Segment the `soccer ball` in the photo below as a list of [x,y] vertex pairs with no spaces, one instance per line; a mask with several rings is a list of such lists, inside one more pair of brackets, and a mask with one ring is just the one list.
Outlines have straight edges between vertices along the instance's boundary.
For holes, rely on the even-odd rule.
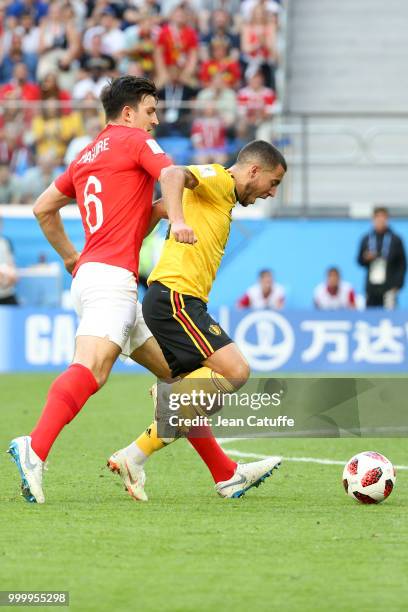
[[365,451],[354,456],[346,463],[343,473],[343,484],[346,492],[349,496],[363,504],[373,504],[380,503],[390,495],[393,489],[396,479],[396,470],[388,459],[384,456],[377,452],[371,451]]

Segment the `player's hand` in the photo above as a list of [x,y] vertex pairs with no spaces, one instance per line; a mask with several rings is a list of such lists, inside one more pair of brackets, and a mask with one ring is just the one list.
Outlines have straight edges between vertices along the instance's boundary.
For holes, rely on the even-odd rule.
[[193,244],[198,241],[195,236],[192,228],[187,225],[183,222],[173,222],[171,225],[171,231],[176,241],[182,243]]
[[65,269],[71,274],[74,269],[77,262],[81,254],[80,252],[76,252],[73,256],[70,257],[65,259],[64,262]]

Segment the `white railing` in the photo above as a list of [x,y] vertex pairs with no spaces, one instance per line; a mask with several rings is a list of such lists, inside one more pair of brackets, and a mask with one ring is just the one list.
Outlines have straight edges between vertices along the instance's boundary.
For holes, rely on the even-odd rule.
[[[266,207],[265,214],[283,215],[295,209],[307,216],[316,204],[316,182],[323,171],[327,182],[333,181],[333,192],[326,202],[318,202],[320,214],[326,214],[323,207],[327,205],[327,215],[332,214],[334,205],[347,207],[361,200],[361,189],[354,188],[370,180],[367,176],[370,168],[375,181],[380,179],[380,171],[387,173],[392,172],[395,178],[384,177],[383,181],[395,187],[388,197],[385,189],[381,196],[373,189],[366,201],[381,201],[392,207],[398,207],[404,214],[408,214],[408,195],[405,178],[408,156],[406,144],[408,131],[408,113],[384,113],[380,114],[356,113],[331,114],[327,113],[290,114],[278,111],[280,106],[276,106],[269,127],[268,138],[281,149],[288,161],[289,170],[276,201]],[[0,109],[8,120],[7,129],[28,133],[33,114],[41,112],[42,106],[39,102],[3,101]],[[96,102],[92,104],[73,101],[61,104],[61,111],[69,108],[81,112],[90,110],[102,118],[102,107]],[[346,182],[352,172],[354,184],[348,190],[340,190],[337,198],[336,187],[340,168]],[[195,102],[181,104],[181,109],[190,109],[194,118],[205,105]],[[166,106],[162,102],[159,106],[159,112],[163,119]],[[13,110],[17,116],[13,120]]]

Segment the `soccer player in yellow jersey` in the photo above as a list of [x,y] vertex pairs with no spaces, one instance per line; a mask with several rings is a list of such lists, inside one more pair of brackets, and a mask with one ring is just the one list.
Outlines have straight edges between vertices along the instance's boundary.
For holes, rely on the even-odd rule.
[[[143,302],[143,315],[147,325],[158,342],[177,382],[172,383],[172,392],[180,394],[200,389],[213,393],[231,393],[246,383],[249,376],[249,365],[235,344],[207,311],[208,297],[225,249],[230,230],[232,209],[238,203],[244,206],[253,205],[258,198],[274,197],[287,168],[284,156],[272,145],[263,141],[253,141],[245,146],[239,153],[235,164],[227,170],[218,164],[171,167],[166,170],[171,176],[172,189],[167,194],[166,202],[170,226],[160,259],[148,280],[149,287]],[[271,457],[262,461],[238,465],[227,457],[211,435],[201,427],[189,431],[189,440],[207,464],[215,480],[217,492],[223,497],[240,497],[250,488],[262,482],[280,462],[280,457]],[[157,423],[153,423],[136,441],[113,455],[108,462],[109,468],[123,476],[123,464],[143,467],[147,457],[167,444],[157,435]],[[139,487],[144,486],[144,471],[139,478]]]

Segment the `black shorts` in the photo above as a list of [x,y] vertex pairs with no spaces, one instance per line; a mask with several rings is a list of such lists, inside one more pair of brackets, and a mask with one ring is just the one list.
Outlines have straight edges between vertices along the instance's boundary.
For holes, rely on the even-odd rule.
[[158,282],[153,282],[145,295],[143,302],[143,316],[147,325],[159,344],[174,376],[193,371],[201,367],[201,363],[222,347],[233,342],[222,328],[208,314],[206,304],[198,298],[176,292]]

